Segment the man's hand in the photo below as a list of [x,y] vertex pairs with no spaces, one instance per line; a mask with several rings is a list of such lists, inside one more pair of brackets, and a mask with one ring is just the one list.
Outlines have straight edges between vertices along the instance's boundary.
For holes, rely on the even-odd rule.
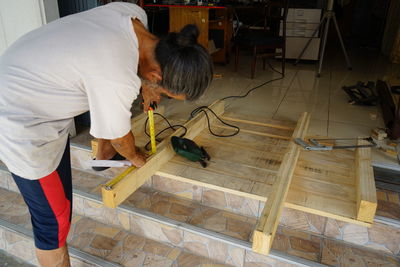
[[149,110],[150,105],[154,102],[154,103],[159,104],[161,99],[161,95],[157,87],[159,87],[159,85],[146,80],[142,80],[142,88],[141,92],[143,100],[143,111],[146,112]]
[[135,166],[138,167],[142,167],[146,162],[146,155],[140,151],[140,149],[136,147],[136,153],[134,158],[127,159]]
[[140,150],[140,149],[135,146],[135,140],[133,135],[131,131],[129,131],[126,135],[120,138],[114,139],[110,141],[112,145],[119,154],[123,156],[133,164],[134,166],[139,167],[143,166],[146,162],[146,157]]

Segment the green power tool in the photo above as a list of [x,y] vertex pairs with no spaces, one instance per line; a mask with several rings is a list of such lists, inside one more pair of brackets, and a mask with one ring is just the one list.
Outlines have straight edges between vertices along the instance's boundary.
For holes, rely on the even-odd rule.
[[210,161],[209,160],[211,159],[209,155],[205,150],[203,147],[199,147],[195,142],[189,139],[175,136],[174,136],[172,137],[171,138],[171,142],[174,150],[177,154],[182,156],[193,162],[199,162],[204,169],[207,165],[206,160]]

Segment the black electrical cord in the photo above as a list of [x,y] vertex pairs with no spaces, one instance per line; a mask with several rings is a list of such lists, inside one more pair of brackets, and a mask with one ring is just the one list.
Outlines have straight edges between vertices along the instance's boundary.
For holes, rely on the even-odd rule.
[[[190,117],[188,121],[195,116],[200,112],[204,112],[207,119],[208,128],[210,133],[214,136],[219,137],[231,137],[236,135],[240,132],[240,128],[234,125],[226,123],[219,117],[217,115],[214,111],[207,106],[201,106],[196,108],[190,113]],[[221,123],[229,127],[236,129],[236,132],[227,135],[223,135],[217,134],[212,131],[210,123],[210,119],[206,110],[210,111]],[[272,66],[267,59],[268,66],[274,71],[281,75],[281,77],[269,80],[264,82],[257,86],[250,89],[243,95],[234,95],[221,98],[219,101],[234,98],[244,98],[248,96],[251,92],[265,85],[275,81],[283,79],[284,77],[283,73],[278,71]],[[185,132],[179,137],[183,137],[187,132],[187,128],[184,126],[179,124],[175,125],[171,125],[169,121],[162,115],[158,113],[153,113],[160,116],[167,122],[168,126],[156,134],[156,138],[162,133],[169,129],[176,130],[175,127],[184,128]],[[148,118],[146,118],[144,130],[146,135],[150,136],[148,132],[147,133],[147,128]],[[149,147],[150,141],[146,143],[145,148],[147,150],[149,150],[148,145]],[[161,140],[156,140],[157,142],[161,142]]]
[[[201,106],[199,107],[198,107],[191,112],[189,120],[199,113],[200,112],[204,112],[206,116],[208,125],[209,132],[214,136],[219,137],[231,137],[236,135],[240,132],[240,128],[234,125],[229,124],[225,122],[219,117],[217,115],[214,111],[207,106]],[[232,128],[236,128],[236,132],[232,133],[233,134],[223,135],[217,134],[212,131],[210,123],[210,119],[206,110],[210,111],[221,123]]]
[[[163,140],[157,140],[157,137],[161,134],[167,130],[171,129],[175,131],[177,129],[174,127],[182,128],[184,129],[184,133],[179,136],[182,137],[187,133],[187,128],[184,126],[179,124],[171,125],[167,118],[166,118],[162,115],[159,113],[154,113],[152,114],[157,115],[161,117],[165,120],[168,125],[169,126],[165,128],[159,132],[155,135],[156,141],[156,142],[160,142]],[[147,117],[145,123],[144,127],[144,131],[147,136],[150,137],[150,135],[147,131],[148,118]],[[150,143],[150,141],[146,143],[145,148],[145,149],[149,151],[150,150],[148,147]]]
[[267,60],[267,62],[270,68],[274,71],[281,75],[281,77],[269,80],[265,82],[264,82],[257,86],[250,89],[243,95],[234,95],[221,98],[220,100],[224,100],[232,98],[244,98],[248,96],[251,92],[265,85],[273,82],[279,80],[283,79],[284,77],[283,73],[275,69],[271,64],[269,60]]

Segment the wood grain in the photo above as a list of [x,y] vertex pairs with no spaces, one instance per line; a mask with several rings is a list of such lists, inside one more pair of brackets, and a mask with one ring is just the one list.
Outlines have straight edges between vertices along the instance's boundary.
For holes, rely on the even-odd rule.
[[[371,148],[357,148],[355,152],[356,176],[356,190],[357,212],[357,219],[361,221],[372,223],[374,218],[377,207],[377,200],[375,183],[371,161]],[[358,145],[365,145],[370,143],[363,140],[358,140]]]
[[[273,240],[279,223],[280,216],[282,212],[286,198],[297,162],[300,152],[300,147],[293,142],[291,142],[284,156],[277,175],[277,179],[273,186],[272,190],[268,197],[259,221],[253,235],[253,250],[259,253],[267,255],[271,249]],[[303,113],[299,120],[297,125],[293,133],[292,138],[304,138],[307,132],[310,119],[310,115],[306,113]]]

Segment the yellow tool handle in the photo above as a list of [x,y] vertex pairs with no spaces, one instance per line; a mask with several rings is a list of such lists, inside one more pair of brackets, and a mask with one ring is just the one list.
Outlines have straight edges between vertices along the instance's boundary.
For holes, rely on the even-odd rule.
[[156,152],[156,143],[155,134],[154,117],[154,113],[152,108],[151,107],[148,111],[149,126],[150,132],[151,151],[151,154],[155,154]]

